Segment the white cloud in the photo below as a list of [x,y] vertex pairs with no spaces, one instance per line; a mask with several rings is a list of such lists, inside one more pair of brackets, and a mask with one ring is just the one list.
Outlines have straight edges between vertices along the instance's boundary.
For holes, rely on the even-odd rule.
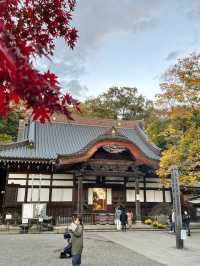
[[198,0],[190,0],[190,3],[189,8],[186,9],[186,12],[190,20],[191,19],[199,19],[200,15],[200,1]]
[[109,34],[113,32],[118,32],[120,31],[133,33],[144,30],[155,25],[159,11],[161,0],[156,0],[152,1],[146,0],[108,0],[104,1],[100,0],[95,0],[89,1],[79,0],[75,14],[74,22],[78,29],[80,37],[79,41],[82,48],[90,48],[99,45],[104,38]]
[[82,93],[87,91],[86,87],[81,85],[80,84],[79,80],[86,71],[85,65],[91,52],[95,52],[105,39],[111,34],[117,32],[126,32],[132,34],[142,31],[155,26],[158,18],[160,6],[162,0],[108,0],[104,1],[100,0],[93,0],[89,1],[79,0],[73,18],[73,22],[79,33],[79,38],[75,48],[72,52],[62,40],[57,40],[55,53],[51,61],[47,59],[39,59],[37,62],[36,67],[43,71],[50,69],[52,71],[58,75],[61,84],[64,90],[70,85],[72,89],[69,91],[74,95],[80,97]]

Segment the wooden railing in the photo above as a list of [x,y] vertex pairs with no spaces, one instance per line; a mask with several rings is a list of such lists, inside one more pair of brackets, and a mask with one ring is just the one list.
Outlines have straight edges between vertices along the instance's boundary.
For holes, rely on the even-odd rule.
[[[112,213],[82,213],[82,217],[84,225],[85,224],[114,224],[114,214]],[[73,219],[73,217],[77,215],[77,213],[74,213],[72,216],[72,217],[65,216],[59,216],[55,217],[55,220],[57,225],[61,224],[65,224],[67,225],[71,223]]]

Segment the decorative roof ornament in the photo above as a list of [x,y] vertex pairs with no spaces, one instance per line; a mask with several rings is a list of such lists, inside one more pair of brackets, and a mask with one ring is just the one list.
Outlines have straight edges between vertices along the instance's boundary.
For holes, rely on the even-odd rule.
[[118,130],[115,126],[113,126],[108,129],[110,130],[108,130],[103,134],[101,135],[104,136],[113,136],[111,137],[123,136]]
[[121,122],[119,121],[117,121],[117,126],[120,127],[121,126]]
[[120,145],[114,144],[116,145],[109,145],[103,146],[103,149],[108,152],[111,153],[120,153],[126,150],[126,148]]
[[113,126],[111,131],[112,135],[116,135],[117,132],[114,126]]

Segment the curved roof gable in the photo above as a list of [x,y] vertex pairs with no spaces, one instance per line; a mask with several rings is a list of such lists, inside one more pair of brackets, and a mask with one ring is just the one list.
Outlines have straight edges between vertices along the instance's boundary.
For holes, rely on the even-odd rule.
[[[32,122],[29,126],[29,130],[27,130],[27,138],[20,146],[19,143],[10,144],[5,147],[1,146],[0,158],[5,159],[13,158],[24,159],[31,159],[56,160],[59,155],[68,156],[79,153],[83,150],[90,144],[107,136],[112,137],[112,133],[113,127],[112,126],[97,126],[60,123],[47,123],[43,124],[36,122]],[[114,127],[116,133],[113,137],[116,138],[124,139],[136,145],[147,158],[158,161],[160,158],[160,149],[150,144],[145,134],[141,128],[136,126],[133,128],[119,128]]]

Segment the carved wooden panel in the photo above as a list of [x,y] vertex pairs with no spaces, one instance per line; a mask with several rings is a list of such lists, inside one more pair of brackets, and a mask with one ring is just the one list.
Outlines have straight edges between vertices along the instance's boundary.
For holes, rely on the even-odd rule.
[[125,171],[134,171],[132,170],[136,167],[135,166],[133,161],[121,160],[115,161],[117,160],[99,159],[97,160],[93,159],[91,160],[90,160],[84,165],[84,169],[86,170],[103,171],[116,171],[120,172]]
[[125,196],[123,188],[120,189],[120,188],[116,189],[113,189],[112,192],[112,202],[114,206],[116,206],[120,204],[124,204],[125,202]]

